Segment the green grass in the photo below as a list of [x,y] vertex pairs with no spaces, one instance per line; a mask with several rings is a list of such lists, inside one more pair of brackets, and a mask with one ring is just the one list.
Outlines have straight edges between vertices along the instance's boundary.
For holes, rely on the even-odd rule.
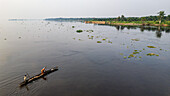
[[[159,24],[159,21],[106,21],[106,23],[128,23],[141,24]],[[164,21],[160,24],[165,24],[170,25],[170,21]]]

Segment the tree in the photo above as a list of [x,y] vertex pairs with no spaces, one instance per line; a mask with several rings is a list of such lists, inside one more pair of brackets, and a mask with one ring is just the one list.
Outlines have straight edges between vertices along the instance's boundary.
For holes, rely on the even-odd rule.
[[146,21],[146,18],[145,17],[141,17],[142,24],[144,24],[144,21]]
[[124,19],[126,19],[124,15],[121,15],[121,21],[127,21]]
[[162,21],[162,17],[163,18],[165,14],[164,11],[161,11],[156,14],[159,14],[158,19],[159,17],[159,23],[160,25]]
[[168,19],[170,22],[170,15],[168,15],[167,17],[167,21]]
[[145,17],[141,17],[141,21],[146,21],[146,18]]
[[128,16],[127,21],[131,22],[133,20],[131,19],[133,18],[129,17]]
[[117,21],[120,21],[121,17],[120,19],[120,16],[118,16]]

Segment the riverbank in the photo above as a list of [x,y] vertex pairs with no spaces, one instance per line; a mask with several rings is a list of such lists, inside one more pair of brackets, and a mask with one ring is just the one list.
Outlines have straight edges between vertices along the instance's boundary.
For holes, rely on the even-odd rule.
[[126,23],[115,22],[105,21],[85,21],[85,23],[89,24],[87,23],[91,24],[89,23],[93,24],[97,24],[110,25],[130,25],[143,26],[163,26],[167,27],[170,26],[170,25],[166,24],[152,24],[148,22],[141,23],[140,21],[140,23],[136,23],[132,22],[133,23],[129,22],[131,23],[124,22]]

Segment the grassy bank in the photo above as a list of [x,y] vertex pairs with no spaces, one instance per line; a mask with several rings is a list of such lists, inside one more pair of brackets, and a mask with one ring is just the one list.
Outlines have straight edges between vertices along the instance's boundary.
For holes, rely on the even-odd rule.
[[[132,22],[128,21],[107,21],[105,22],[116,23],[128,23],[141,24],[159,24],[159,21],[130,21]],[[170,25],[170,21],[165,21],[160,24],[165,24]]]
[[112,25],[141,25],[154,26],[170,26],[170,21],[165,21],[160,24],[159,23],[158,21],[85,21],[85,23],[99,24],[104,24],[109,25],[107,24]]

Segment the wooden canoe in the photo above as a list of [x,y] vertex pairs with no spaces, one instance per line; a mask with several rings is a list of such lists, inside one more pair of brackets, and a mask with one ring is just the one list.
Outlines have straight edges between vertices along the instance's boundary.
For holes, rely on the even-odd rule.
[[26,85],[32,82],[45,76],[53,72],[58,70],[58,67],[53,67],[55,68],[52,68],[44,72],[46,73],[42,74],[41,73],[32,77],[27,80],[20,83],[19,86],[21,87]]

